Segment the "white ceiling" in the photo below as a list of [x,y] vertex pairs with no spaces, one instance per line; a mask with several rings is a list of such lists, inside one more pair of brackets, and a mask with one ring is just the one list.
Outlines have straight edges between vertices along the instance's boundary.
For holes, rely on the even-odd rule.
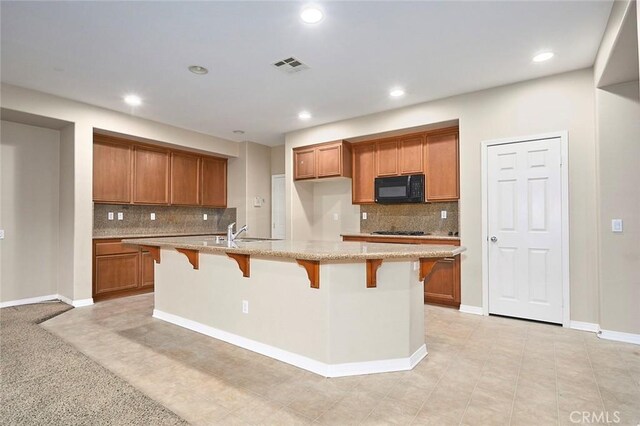
[[[312,26],[301,22],[298,15],[304,2],[1,2],[1,78],[3,82],[46,92],[233,140],[249,140],[269,145],[282,144],[286,132],[325,123],[496,86],[592,66],[611,8],[611,1],[453,2],[322,2],[326,19]],[[293,55],[310,66],[309,70],[287,75],[270,64]],[[145,103],[134,110],[122,103],[122,95],[132,92],[139,94]],[[531,57],[543,49],[552,49],[556,56],[546,63],[532,64]],[[389,99],[388,92],[394,86],[403,86],[408,93],[401,99]],[[209,68],[209,75],[198,76],[186,71],[193,63]],[[314,114],[310,121],[300,121],[296,114],[304,108]],[[232,133],[237,128],[245,131],[244,136]]]

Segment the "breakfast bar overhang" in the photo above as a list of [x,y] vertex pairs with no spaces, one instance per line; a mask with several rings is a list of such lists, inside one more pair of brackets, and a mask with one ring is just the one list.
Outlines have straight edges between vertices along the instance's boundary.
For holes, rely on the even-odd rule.
[[155,260],[155,298],[154,317],[262,354],[327,377],[335,377],[412,369],[427,353],[424,329],[423,281],[437,259],[459,255],[465,247],[437,245],[414,245],[347,242],[299,241],[238,241],[231,244],[218,242],[214,237],[172,237],[125,240],[127,244],[141,245],[150,251]]

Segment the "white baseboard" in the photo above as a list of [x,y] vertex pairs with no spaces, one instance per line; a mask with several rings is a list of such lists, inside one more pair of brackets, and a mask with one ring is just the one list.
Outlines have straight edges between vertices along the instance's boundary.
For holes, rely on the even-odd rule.
[[81,307],[88,306],[93,304],[93,299],[91,298],[86,299],[72,300],[62,295],[58,294],[53,294],[51,295],[41,296],[10,301],[0,303],[0,308],[30,304],[40,303],[46,301],[59,300],[65,303],[74,307]]
[[1,302],[0,304],[0,308],[10,307],[15,306],[30,304],[39,303],[46,301],[57,300],[59,295],[53,294],[51,295],[42,296],[20,299],[11,301]]
[[616,341],[630,343],[640,345],[640,334],[636,334],[607,330],[601,330],[597,336],[603,339]]
[[571,320],[573,321],[570,321],[569,328],[577,330],[592,332],[597,333],[601,330],[600,329],[599,324],[586,322],[576,321]]
[[86,298],[88,299],[83,299],[73,300],[72,302],[72,306],[77,307],[75,308],[89,306],[94,304],[93,299],[91,298]]
[[57,298],[61,300],[63,302],[76,308],[81,307],[93,305],[93,303],[94,303],[92,298],[84,299],[72,300],[69,298],[62,295],[57,295]]
[[469,305],[464,305],[460,304],[459,311],[463,313],[473,314],[478,315],[483,315],[483,311],[482,307],[478,307]]
[[367,374],[410,370],[427,355],[426,345],[422,345],[411,357],[375,361],[333,364],[328,364],[297,354],[228,332],[211,327],[195,321],[154,309],[153,317],[182,327],[232,344],[295,366],[326,377],[340,377]]

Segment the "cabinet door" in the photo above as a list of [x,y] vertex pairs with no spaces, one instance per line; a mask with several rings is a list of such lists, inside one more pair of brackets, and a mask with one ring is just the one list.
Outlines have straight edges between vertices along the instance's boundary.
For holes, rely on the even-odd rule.
[[438,201],[455,200],[459,199],[459,168],[458,145],[458,137],[457,133],[428,136],[425,147],[426,159],[426,197],[428,201]]
[[93,149],[93,200],[97,202],[131,203],[131,172],[132,158],[130,146],[118,144],[112,144],[100,141],[101,142],[94,142]]
[[460,276],[459,256],[452,258],[446,258],[437,262],[428,278],[424,282],[424,299],[425,303],[429,303],[442,304],[452,306],[459,307],[460,303],[460,284],[459,280]]
[[225,208],[227,201],[227,159],[208,157],[202,157],[201,160],[201,177],[202,194],[201,201],[203,206]]
[[316,177],[316,148],[311,148],[309,149],[302,149],[294,151],[294,179],[307,179]]
[[171,198],[171,204],[180,205],[198,205],[200,200],[200,192],[199,188],[200,176],[200,161],[199,157],[185,154],[171,153],[171,186],[170,190]]
[[399,171],[398,166],[398,141],[394,140],[395,141],[379,142],[377,143],[376,158],[377,176],[389,176],[398,175]]
[[399,162],[400,174],[419,174],[423,173],[423,137],[418,136],[400,140],[399,146]]
[[95,289],[94,295],[99,295],[119,290],[134,289],[138,287],[140,274],[139,269],[139,252],[95,257],[95,279],[94,283]]
[[340,176],[342,173],[342,144],[336,144],[334,145],[322,146],[318,147],[316,152],[317,158],[317,177],[323,177]]
[[154,261],[151,255],[148,251],[142,251],[140,259],[141,267],[141,272],[140,287],[145,288],[153,288],[154,284]]
[[169,152],[141,147],[136,146],[134,149],[134,197],[133,202],[143,204],[169,204]]
[[353,145],[352,149],[353,155],[352,200],[353,204],[374,203],[375,194],[374,193],[375,167],[375,143],[368,143]]

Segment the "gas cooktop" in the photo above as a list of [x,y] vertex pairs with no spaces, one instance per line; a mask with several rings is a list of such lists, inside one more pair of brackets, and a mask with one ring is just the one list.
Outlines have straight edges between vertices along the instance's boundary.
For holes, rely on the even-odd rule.
[[413,236],[430,235],[429,233],[425,234],[424,232],[420,231],[375,231],[371,233],[373,234],[382,235],[402,235]]

